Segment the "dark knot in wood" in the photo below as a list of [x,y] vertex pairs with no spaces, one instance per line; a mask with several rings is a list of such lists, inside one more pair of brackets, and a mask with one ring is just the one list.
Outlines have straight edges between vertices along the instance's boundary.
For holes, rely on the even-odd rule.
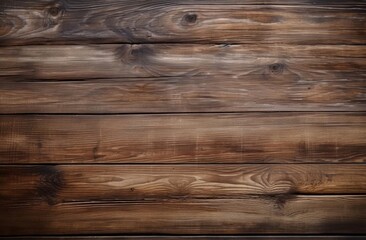
[[64,12],[62,5],[61,5],[58,4],[47,7],[45,10],[44,21],[44,27],[46,28],[50,28],[55,26],[59,24]]
[[196,23],[198,18],[197,14],[193,13],[188,13],[184,15],[182,19],[183,26],[184,25],[192,25]]
[[52,7],[50,8],[49,9],[49,13],[50,15],[55,17],[58,16],[61,11],[62,10],[58,7]]
[[149,46],[145,45],[129,45],[131,46],[126,45],[122,45],[116,49],[114,54],[117,59],[126,64],[136,65],[143,66],[147,65],[150,57],[154,55],[153,49]]
[[270,73],[275,74],[282,74],[284,70],[285,67],[284,64],[280,63],[277,63],[269,65],[269,69]]

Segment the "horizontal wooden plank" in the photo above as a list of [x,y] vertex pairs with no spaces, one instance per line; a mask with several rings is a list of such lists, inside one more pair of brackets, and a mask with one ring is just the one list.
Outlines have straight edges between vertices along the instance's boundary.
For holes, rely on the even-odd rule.
[[271,235],[268,236],[264,235],[257,235],[253,236],[249,235],[221,235],[215,236],[183,235],[166,236],[164,235],[155,235],[125,236],[120,236],[50,236],[38,236],[6,237],[0,237],[0,239],[23,239],[32,239],[51,240],[55,239],[59,240],[63,239],[68,240],[82,240],[86,239],[107,240],[142,240],[153,239],[176,240],[176,239],[183,240],[189,240],[193,239],[204,240],[212,239],[217,240],[236,239],[247,240],[245,239],[262,240],[274,239],[277,240],[295,240],[309,240],[313,239],[330,240],[336,240],[340,239],[344,240],[363,239],[366,237],[364,236],[344,235],[308,235],[304,236],[300,235],[285,236]]
[[[230,77],[239,77],[243,75],[264,75],[266,70],[273,70],[267,73],[271,78],[270,73],[275,73],[283,75],[296,74],[303,80],[317,80],[317,77],[327,77],[329,81],[341,78],[337,75],[333,76],[324,74],[349,73],[354,73],[355,70],[359,70],[359,75],[350,75],[363,79],[361,74],[365,74],[365,62],[366,46],[334,46],[330,45],[304,46],[277,45],[271,46],[232,44],[148,44],[104,44],[100,45],[46,45],[2,47],[0,55],[1,73],[2,80],[11,79],[12,76],[17,76],[16,80],[72,80],[96,78],[114,78],[188,76],[205,76],[220,75]],[[267,69],[272,64],[281,64],[278,69]]]
[[21,163],[306,163],[365,162],[366,132],[365,124],[366,120],[364,113],[248,113],[244,114],[184,114],[172,115],[166,114],[146,115],[26,115],[0,116],[0,163],[16,164]]
[[280,46],[212,45],[112,45],[94,46],[30,46],[2,48],[0,52],[0,113],[120,113],[159,112],[208,112],[259,111],[366,111],[366,57],[366,46]]
[[[353,8],[354,7],[366,5],[366,0],[350,0],[346,1],[340,0],[217,0],[213,1],[205,0],[152,0],[150,5],[159,5],[163,4],[169,6],[174,4],[183,5],[291,5],[300,6],[304,5],[329,7],[336,6],[349,7]],[[136,0],[132,2],[129,0],[122,0],[118,1],[114,0],[107,0],[103,1],[99,0],[91,0],[85,3],[79,2],[74,3],[75,0],[68,0],[69,4],[78,4],[87,8],[94,6],[92,5],[104,6],[122,4],[130,6],[135,4],[148,5],[145,0]],[[50,0],[35,1],[27,0],[19,1],[21,0],[8,1],[10,0],[4,0],[2,5],[17,9],[29,8],[33,7],[38,9],[43,7],[43,8],[52,3]]]
[[230,165],[221,164],[217,165],[113,165],[41,166],[0,166],[0,203],[28,202],[27,203],[44,201],[50,205],[67,202],[78,201],[92,201],[111,200],[118,201],[152,199],[158,199],[219,198],[244,198],[250,194],[361,194],[366,194],[366,165],[340,164],[335,165],[323,164],[299,164],[283,165],[278,164],[270,165],[266,164],[258,165]]
[[[267,5],[245,5],[245,3],[258,3],[256,1],[231,1],[234,5],[220,4],[208,5],[212,1],[143,1],[95,0],[86,2],[77,0],[61,1],[46,0],[42,1],[24,1],[2,0],[0,5],[2,26],[0,32],[0,38],[1,44],[14,44],[63,42],[123,42],[127,43],[152,42],[212,42],[271,43],[324,44],[365,44],[366,34],[365,30],[366,16],[365,1],[351,1],[347,3],[340,1],[311,1],[307,0],[299,1],[304,6],[289,5],[285,6]],[[259,3],[276,3],[287,2],[295,5],[297,1],[260,1]],[[340,3],[349,7],[336,6]],[[331,4],[328,6],[320,6],[324,4]]]
[[188,232],[192,234],[246,234],[250,233],[269,234],[303,234],[308,233],[312,234],[323,233],[335,234],[348,233],[366,233],[366,196],[304,196],[294,195],[289,197],[284,196],[276,197],[249,197],[245,199],[195,200],[175,200],[155,202],[142,201],[130,202],[108,201],[97,202],[99,201],[64,203],[50,206],[46,204],[32,205],[28,203],[16,204],[2,204],[0,208],[2,215],[0,222],[0,235],[49,234],[112,234],[134,233],[143,234],[184,234]]

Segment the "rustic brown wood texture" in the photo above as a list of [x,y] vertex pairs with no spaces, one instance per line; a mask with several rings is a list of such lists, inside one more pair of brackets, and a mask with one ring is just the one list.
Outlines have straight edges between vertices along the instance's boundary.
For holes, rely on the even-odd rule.
[[0,128],[0,163],[14,164],[23,163],[129,163],[241,163],[366,163],[366,117],[362,113],[246,113],[244,114],[196,114],[132,115],[105,115],[101,116],[91,115],[62,116],[29,115],[0,116],[1,123]]
[[214,0],[0,0],[0,239],[295,239],[365,239],[366,232],[366,0]]
[[221,165],[120,165],[52,166],[4,166],[0,169],[0,173],[3,177],[0,193],[0,202],[13,202],[18,201],[35,202],[44,201],[51,205],[59,203],[78,201],[107,200],[125,200],[199,198],[243,198],[247,195],[306,194],[353,194],[366,193],[366,180],[366,165],[341,164],[337,165],[327,164],[291,164],[233,165]]
[[111,233],[137,233],[184,234],[188,232],[195,234],[220,234],[263,233],[271,234],[292,233],[365,233],[366,221],[366,200],[364,196],[345,195],[321,196],[307,196],[291,195],[290,197],[284,196],[251,196],[240,199],[208,199],[156,201],[145,200],[141,201],[81,201],[62,203],[56,205],[40,204],[32,204],[26,201],[22,203],[2,204],[0,208],[3,221],[0,222],[1,235],[15,234],[79,234],[92,233],[96,234]]
[[[270,43],[325,44],[365,44],[365,14],[364,1],[352,1],[348,4],[340,1],[319,1],[319,5],[310,4],[292,5],[246,5],[258,3],[254,1],[221,1],[221,4],[210,4],[212,1],[143,1],[95,0],[91,1],[65,0],[58,1],[50,0],[41,1],[25,0],[2,0],[1,4],[3,25],[0,34],[2,44],[13,44],[61,42],[126,42],[130,43],[143,42],[197,42],[204,43],[211,42]],[[288,2],[294,3],[296,1],[267,1],[275,3]],[[311,1],[299,1],[299,3],[306,3]]]
[[362,46],[270,46],[270,47],[239,45],[143,45],[35,46],[13,47],[2,48],[0,62],[0,95],[0,113],[103,113],[146,112],[197,112],[279,110],[286,111],[362,111],[366,110],[366,84],[364,80],[366,73],[366,48]]
[[175,236],[153,235],[145,236],[129,235],[107,236],[52,236],[54,237],[46,236],[48,237],[41,236],[33,237],[35,236],[9,237],[0,237],[0,239],[8,240],[15,239],[23,239],[25,238],[30,239],[53,240],[83,240],[87,239],[106,240],[153,240],[159,239],[168,240],[206,240],[210,239],[219,240],[236,239],[247,240],[245,239],[254,240],[267,240],[271,239],[278,240],[307,240],[311,239],[332,240],[343,240],[364,239],[364,236],[357,236],[335,235],[316,235],[311,235],[306,236],[296,235],[290,236],[278,235],[272,236],[258,235],[254,236],[246,235],[214,235],[207,236],[187,235]]

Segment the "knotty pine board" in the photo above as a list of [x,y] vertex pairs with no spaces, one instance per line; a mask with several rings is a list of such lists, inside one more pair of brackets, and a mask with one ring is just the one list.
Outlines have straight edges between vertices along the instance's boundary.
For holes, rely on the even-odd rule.
[[[259,4],[266,3],[275,3],[264,5],[248,5],[258,1],[220,1],[221,4],[211,4],[212,1],[144,1],[94,0],[90,1],[68,0],[55,1],[51,0],[39,1],[25,0],[27,1],[2,0],[0,4],[2,26],[0,32],[0,44],[6,45],[52,43],[63,43],[67,42],[78,43],[96,42],[101,43],[123,42],[128,43],[155,42],[176,42],[180,43],[189,42],[263,43],[330,44],[366,44],[365,31],[366,15],[363,1],[298,1],[260,1]],[[291,3],[291,5],[274,5],[279,3]]]
[[201,45],[193,44],[187,45],[167,44],[117,45],[102,45],[21,46],[0,48],[0,113],[132,113],[155,112],[221,112],[244,111],[365,111],[366,93],[366,60],[366,48],[362,46],[270,46],[248,45]]
[[148,163],[152,164],[159,163],[321,163],[365,163],[366,132],[365,123],[366,119],[364,113],[266,113],[220,114],[192,114],[90,115],[0,115],[0,164],[55,163]]

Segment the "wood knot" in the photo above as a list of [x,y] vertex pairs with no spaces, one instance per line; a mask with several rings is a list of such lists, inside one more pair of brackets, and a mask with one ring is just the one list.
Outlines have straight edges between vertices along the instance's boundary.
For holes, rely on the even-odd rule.
[[188,13],[184,15],[182,19],[182,24],[185,25],[192,25],[196,23],[198,18],[197,14],[193,13]]
[[47,8],[46,8],[45,12],[44,21],[44,27],[48,27],[47,28],[56,26],[59,22],[63,14],[64,10],[61,5],[57,5],[59,4],[51,6]]
[[185,176],[176,176],[174,177],[170,177],[168,180],[169,182],[178,192],[186,194],[186,191],[189,191],[190,187],[189,189],[190,184],[196,181],[196,179],[195,177]]
[[55,17],[59,15],[61,11],[61,10],[60,8],[56,6],[57,7],[53,7],[49,8],[49,9],[48,11],[50,15]]
[[275,74],[282,74],[284,70],[285,67],[284,64],[280,63],[277,63],[269,65],[269,69],[270,73]]
[[128,46],[124,45],[120,47],[118,47],[115,51],[115,57],[121,61],[126,64],[129,64],[137,66],[145,66],[149,60],[150,57],[154,55],[153,49],[148,46],[144,45],[134,45]]
[[48,16],[52,18],[59,18],[64,13],[64,9],[62,5],[58,3],[57,3],[50,6],[46,9],[46,11]]

